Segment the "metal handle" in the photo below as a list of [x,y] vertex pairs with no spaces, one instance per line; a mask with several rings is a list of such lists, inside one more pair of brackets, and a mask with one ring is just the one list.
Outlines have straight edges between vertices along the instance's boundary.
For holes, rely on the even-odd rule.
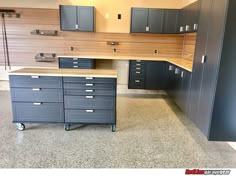
[[75,26],[76,29],[79,29],[79,25],[77,23]]
[[93,80],[93,77],[87,77],[84,79],[89,80]]
[[73,62],[73,64],[78,64],[78,62]]
[[93,113],[95,111],[93,110],[86,110],[87,113]]
[[85,92],[94,92],[94,90],[85,90]]
[[184,31],[184,27],[182,25],[180,28],[180,32],[183,32]]
[[87,86],[93,86],[95,84],[84,84]]
[[135,80],[136,83],[140,83],[140,80]]
[[185,30],[188,31],[189,31],[190,27],[189,25],[186,25]]
[[141,66],[141,64],[136,64],[136,66]]
[[149,26],[146,26],[146,32],[149,32]]
[[141,74],[141,72],[136,72],[136,74]]
[[202,58],[201,62],[203,65],[206,61],[207,56],[205,55],[203,55]]
[[194,30],[197,30],[198,28],[198,24],[194,24]]
[[141,62],[141,60],[136,60],[136,62]]
[[78,61],[78,58],[73,58],[74,61]]
[[175,70],[175,74],[179,74],[179,69],[177,67]]
[[42,89],[40,88],[32,88],[33,91],[40,91]]
[[184,71],[182,71],[181,74],[181,78],[185,77],[184,76]]
[[86,96],[86,99],[93,99],[95,97],[93,96]]
[[171,65],[169,65],[169,71],[172,71],[173,70],[173,66]]
[[77,68],[79,67],[75,65],[72,67]]
[[141,70],[141,68],[136,68],[136,70]]
[[32,79],[36,79],[40,78],[40,76],[31,76]]
[[32,103],[35,105],[42,105],[42,103]]

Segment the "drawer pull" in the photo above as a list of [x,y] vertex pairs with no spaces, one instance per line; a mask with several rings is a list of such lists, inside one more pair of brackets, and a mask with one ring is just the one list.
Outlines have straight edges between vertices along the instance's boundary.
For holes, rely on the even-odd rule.
[[78,62],[73,62],[73,64],[78,64]]
[[72,67],[77,68],[79,67],[74,65],[74,66]]
[[93,113],[95,111],[93,110],[86,110],[87,113]]
[[31,90],[36,91],[40,91],[42,89],[40,88],[34,88]]
[[141,74],[141,72],[136,72],[136,74]]
[[140,80],[135,80],[136,83],[140,83]]
[[94,86],[94,84],[84,84],[87,86]]
[[141,70],[141,68],[136,68],[136,70]]
[[85,92],[94,92],[94,90],[85,90]]
[[93,99],[95,97],[93,96],[86,96],[86,99]]
[[136,60],[136,62],[141,62],[141,60]]
[[42,105],[42,103],[33,103],[33,105]]
[[93,77],[87,77],[84,79],[89,80],[93,80]]
[[169,71],[172,71],[173,70],[173,66],[171,65],[169,65]]
[[73,60],[77,61],[79,59],[77,58],[73,58]]
[[136,66],[141,66],[141,64],[136,64]]
[[40,78],[40,76],[31,76],[32,79],[36,79]]

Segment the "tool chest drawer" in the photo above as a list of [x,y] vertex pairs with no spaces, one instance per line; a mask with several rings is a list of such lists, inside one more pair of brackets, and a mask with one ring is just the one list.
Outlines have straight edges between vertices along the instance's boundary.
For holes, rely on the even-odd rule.
[[103,89],[64,89],[64,95],[96,95],[111,96],[116,96],[116,91],[113,89],[101,90]]
[[64,89],[96,89],[94,90],[99,89],[103,90],[110,89],[115,89],[115,84],[111,84],[95,83],[64,83]]
[[113,83],[113,84],[115,83],[115,79],[113,78],[105,78],[89,77],[64,77],[63,80],[64,84],[65,82],[70,83]]

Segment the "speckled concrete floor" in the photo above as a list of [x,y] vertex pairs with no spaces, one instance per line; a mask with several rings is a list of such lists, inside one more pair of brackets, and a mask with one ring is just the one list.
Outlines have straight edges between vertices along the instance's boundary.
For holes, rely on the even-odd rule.
[[226,168],[232,168],[236,166],[236,153],[227,143],[217,142],[208,142],[195,126],[187,119],[183,115],[167,98],[153,97],[149,98],[129,97],[118,96],[118,131],[113,134],[108,126],[93,126],[75,127],[74,130],[68,132],[64,131],[63,126],[54,124],[49,125],[43,124],[26,125],[27,130],[21,132],[16,130],[15,125],[11,123],[12,118],[9,92],[0,91],[0,98],[0,167],[3,168],[111,168],[178,168],[176,167],[185,168]]

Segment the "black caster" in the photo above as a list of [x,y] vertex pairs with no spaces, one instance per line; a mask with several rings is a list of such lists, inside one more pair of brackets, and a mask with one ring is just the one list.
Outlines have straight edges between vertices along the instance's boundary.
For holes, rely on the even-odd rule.
[[114,132],[116,131],[116,125],[112,125],[111,128],[113,133]]
[[64,127],[65,131],[70,131],[70,126],[72,125],[68,124],[65,124]]
[[25,125],[22,123],[17,123],[16,125],[18,130],[21,131],[23,131],[25,129]]

